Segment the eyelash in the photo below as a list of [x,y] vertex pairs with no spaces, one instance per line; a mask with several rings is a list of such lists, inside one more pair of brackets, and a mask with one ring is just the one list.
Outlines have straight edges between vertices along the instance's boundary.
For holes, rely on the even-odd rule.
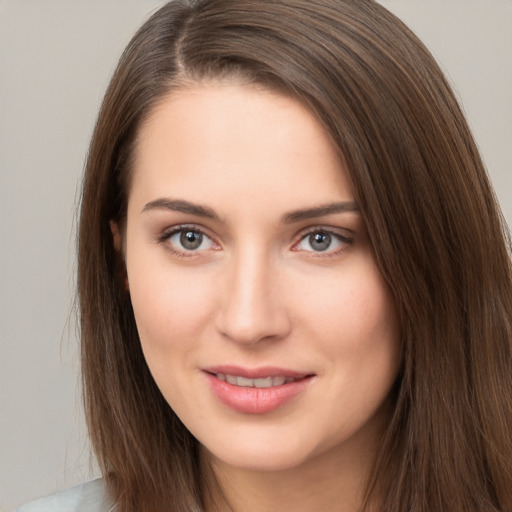
[[207,238],[212,241],[215,245],[219,245],[199,226],[187,224],[189,225],[178,225],[164,231],[158,236],[157,241],[160,243],[165,244],[167,250],[171,252],[173,255],[184,258],[191,257],[195,256],[198,251],[190,250],[178,250],[174,248],[170,243],[168,243],[172,236],[187,231],[196,233],[201,235]]
[[308,253],[308,257],[317,258],[326,258],[335,257],[346,250],[348,246],[352,245],[354,241],[353,238],[344,235],[332,229],[316,226],[305,231],[301,233],[299,241],[294,244],[292,250],[299,250],[294,248],[296,247],[310,236],[316,234],[328,235],[337,240],[343,245],[339,249],[333,250],[328,249],[325,251],[303,251]]
[[[336,250],[314,251],[302,251],[308,253],[308,257],[319,258],[324,258],[335,257],[345,250],[354,242],[353,238],[343,235],[338,232],[331,229],[315,226],[300,234],[299,240],[293,244],[292,251],[300,252],[296,247],[313,234],[319,234],[328,235],[340,242],[342,246]],[[194,225],[178,225],[164,231],[157,236],[157,243],[166,244],[166,249],[176,256],[184,258],[196,256],[199,251],[191,250],[176,250],[169,242],[172,236],[187,231],[197,233],[210,240],[213,244],[218,245],[201,227]]]

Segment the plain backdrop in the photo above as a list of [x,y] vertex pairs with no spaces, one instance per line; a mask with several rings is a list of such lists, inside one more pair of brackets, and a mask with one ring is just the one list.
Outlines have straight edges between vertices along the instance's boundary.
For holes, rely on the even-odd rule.
[[[0,510],[6,512],[29,500],[99,475],[89,452],[80,399],[77,337],[73,311],[75,268],[75,213],[84,158],[101,98],[121,52],[137,28],[161,2],[149,0],[0,0]],[[457,92],[483,155],[508,222],[512,224],[512,0],[381,0],[383,4],[398,15],[420,36],[440,62]]]

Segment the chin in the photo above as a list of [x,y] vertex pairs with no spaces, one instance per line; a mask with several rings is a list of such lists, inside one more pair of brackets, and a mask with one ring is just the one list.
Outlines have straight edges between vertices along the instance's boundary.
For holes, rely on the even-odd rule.
[[257,456],[249,455],[245,456],[242,454],[230,454],[221,458],[215,455],[213,455],[218,461],[231,467],[240,470],[254,472],[275,472],[291,470],[300,466],[305,461],[295,454],[292,455],[284,453],[263,453],[259,452]]
[[300,447],[297,442],[291,442],[290,438],[283,441],[275,440],[271,442],[253,442],[249,445],[246,439],[243,443],[230,442],[227,446],[224,442],[220,445],[217,443],[214,450],[210,450],[204,445],[209,458],[220,464],[247,471],[263,472],[282,471],[293,469],[305,463],[313,454],[306,450],[304,446]]

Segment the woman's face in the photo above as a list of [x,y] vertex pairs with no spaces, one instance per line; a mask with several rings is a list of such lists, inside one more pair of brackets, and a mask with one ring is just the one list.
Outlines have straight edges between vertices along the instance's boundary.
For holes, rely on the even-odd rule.
[[322,126],[307,109],[293,99],[254,87],[212,83],[174,92],[156,108],[140,131],[129,198],[125,250],[129,289],[144,354],[153,376],[165,399],[190,431],[216,460],[233,467],[269,470],[291,468],[327,454],[357,453],[374,441],[389,412],[384,404],[397,373],[400,358],[399,327],[392,297],[378,269],[345,169]]

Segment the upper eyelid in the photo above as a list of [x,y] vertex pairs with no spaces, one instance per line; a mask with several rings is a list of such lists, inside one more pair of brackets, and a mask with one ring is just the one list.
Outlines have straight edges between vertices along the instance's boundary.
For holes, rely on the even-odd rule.
[[[178,233],[182,232],[187,230],[196,232],[209,239],[215,246],[221,246],[213,235],[212,237],[207,230],[200,226],[193,224],[180,224],[178,225],[170,226],[156,233],[154,240],[160,244],[167,244],[171,245],[169,241],[171,237]],[[178,253],[181,250],[177,249]],[[196,252],[195,250],[190,252]]]
[[181,231],[187,231],[185,230],[195,231],[213,240],[215,238],[210,234],[210,230],[198,225],[192,223],[190,224],[181,224],[169,227],[162,230],[159,234],[159,238],[165,239]]
[[308,228],[303,229],[296,234],[295,238],[299,240],[299,241],[311,234],[321,232],[337,236],[344,238],[350,238],[354,236],[353,231],[347,228],[334,227],[330,226],[323,226],[312,226]]
[[171,226],[157,234],[156,238],[156,242],[165,246],[174,254],[184,257],[197,257],[202,252],[209,249],[197,250],[188,250],[184,248],[175,247],[170,241],[172,237],[181,232],[192,231],[199,233],[204,237],[205,237],[215,246],[219,247],[219,245],[215,238],[206,233],[206,230],[199,226],[192,224],[181,224],[179,225]]
[[[333,236],[346,245],[351,245],[354,240],[354,232],[345,228],[340,228],[321,226],[313,226],[304,230],[303,230],[297,234],[291,246],[291,250],[294,251],[309,235],[316,233],[324,233]],[[337,251],[326,251],[324,252],[318,252],[317,256],[327,256],[339,252]],[[316,254],[315,251],[305,251],[307,252],[311,252]],[[349,232],[346,234],[342,233],[341,231]]]
[[[353,233],[351,229],[321,225],[316,225],[303,228],[293,236],[292,247],[295,246],[308,236],[314,233],[321,232],[345,239],[349,239],[353,237]],[[184,223],[164,228],[157,236],[158,241],[163,241],[168,239],[175,234],[181,231],[189,230],[196,231],[209,238],[216,244],[220,246],[217,235],[211,233],[211,230],[201,225],[193,223]]]

